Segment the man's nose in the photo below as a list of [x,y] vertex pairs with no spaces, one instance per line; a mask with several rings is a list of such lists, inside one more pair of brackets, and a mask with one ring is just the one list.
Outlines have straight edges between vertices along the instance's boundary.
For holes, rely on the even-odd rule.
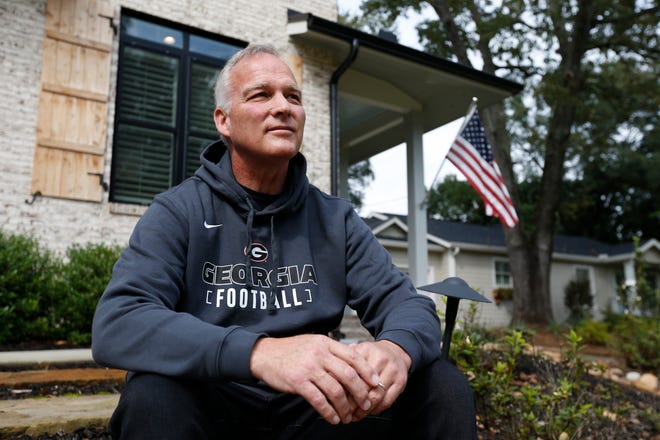
[[272,101],[272,105],[271,109],[272,113],[276,115],[281,114],[290,114],[291,110],[291,104],[283,93],[277,93],[273,95]]

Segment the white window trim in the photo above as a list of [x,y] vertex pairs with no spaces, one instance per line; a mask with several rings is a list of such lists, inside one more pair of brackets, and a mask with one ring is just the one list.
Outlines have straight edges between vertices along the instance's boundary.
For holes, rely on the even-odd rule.
[[509,269],[510,267],[510,262],[508,259],[498,258],[493,258],[491,266],[492,270],[492,276],[493,286],[496,288],[513,288],[513,279],[512,275],[511,270],[509,270],[509,283],[505,285],[506,284],[499,284],[497,281],[497,274],[496,263],[500,262],[509,264]]

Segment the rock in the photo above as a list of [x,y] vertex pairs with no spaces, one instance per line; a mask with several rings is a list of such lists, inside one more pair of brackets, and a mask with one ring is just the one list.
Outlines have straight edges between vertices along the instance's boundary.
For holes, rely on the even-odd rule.
[[633,385],[638,389],[642,391],[649,392],[655,392],[658,387],[658,378],[653,374],[649,373],[645,373],[638,379],[633,382]]
[[623,370],[615,367],[616,368],[611,368],[609,371],[611,376],[615,376],[622,377],[624,374]]
[[627,373],[625,377],[626,379],[627,380],[632,382],[637,380],[641,377],[640,373],[633,371],[631,371]]
[[608,410],[604,410],[603,412],[603,416],[613,421],[616,421],[617,419],[617,414]]

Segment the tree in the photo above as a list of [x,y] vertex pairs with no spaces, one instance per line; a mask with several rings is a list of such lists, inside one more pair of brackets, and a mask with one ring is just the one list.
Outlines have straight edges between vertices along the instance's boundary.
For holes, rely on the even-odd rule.
[[455,176],[449,175],[429,191],[427,205],[427,214],[431,217],[442,220],[476,224],[495,224],[498,222],[497,218],[486,216],[483,201],[467,181],[458,181]]
[[361,208],[363,204],[364,193],[369,184],[374,178],[374,174],[369,160],[364,160],[350,166],[348,170],[348,177],[349,199],[356,210]]
[[[539,2],[524,0],[502,0],[498,2],[478,0],[367,0],[361,5],[362,13],[391,27],[397,18],[412,9],[418,11],[424,8],[436,15],[417,26],[420,40],[427,51],[472,67],[478,64],[485,71],[525,83],[526,91],[507,102],[480,109],[480,113],[497,162],[516,206],[521,206],[521,199],[514,173],[514,159],[519,176],[537,178],[537,194],[532,221],[523,217],[516,227],[504,233],[515,287],[513,322],[549,323],[552,319],[549,284],[551,254],[568,159],[579,158],[579,145],[585,134],[595,134],[589,128],[588,105],[590,93],[607,78],[608,66],[629,63],[637,73],[646,71],[657,79],[658,37],[656,33],[659,7],[643,0],[574,0]],[[613,136],[626,127],[627,120],[621,120],[621,114],[613,114],[612,122],[601,136]],[[592,154],[603,151],[593,144]]]

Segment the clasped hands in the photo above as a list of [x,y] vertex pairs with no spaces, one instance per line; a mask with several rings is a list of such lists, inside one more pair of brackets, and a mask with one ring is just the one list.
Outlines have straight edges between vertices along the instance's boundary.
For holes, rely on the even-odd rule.
[[251,356],[250,367],[254,377],[263,381],[276,390],[300,395],[328,422],[334,424],[356,422],[370,414],[377,414],[390,407],[405,388],[411,360],[408,354],[398,345],[386,340],[347,345],[322,335],[300,335],[286,338],[260,338],[255,345]]

